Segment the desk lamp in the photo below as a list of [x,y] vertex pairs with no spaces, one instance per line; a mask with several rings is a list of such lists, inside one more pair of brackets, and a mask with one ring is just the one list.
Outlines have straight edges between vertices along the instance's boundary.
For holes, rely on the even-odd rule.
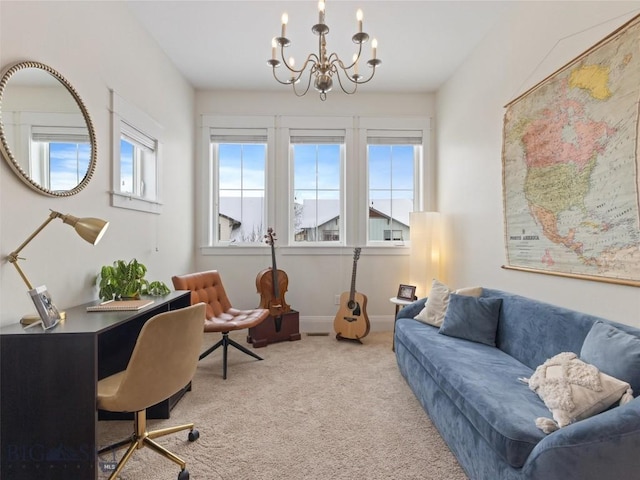
[[[30,293],[35,289],[18,264],[18,260],[25,260],[17,255],[54,219],[59,218],[65,223],[73,227],[80,237],[95,246],[100,240],[109,226],[109,222],[96,218],[87,217],[85,218],[80,218],[67,214],[67,215],[51,210],[49,217],[14,251],[7,256],[8,262],[12,263],[27,286]],[[29,314],[21,319],[21,323],[28,324],[38,320]],[[60,312],[61,318],[64,318],[64,312]]]

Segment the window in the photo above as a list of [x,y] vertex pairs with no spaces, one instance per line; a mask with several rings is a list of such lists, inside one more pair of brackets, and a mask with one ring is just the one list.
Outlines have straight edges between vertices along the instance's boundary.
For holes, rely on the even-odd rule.
[[91,157],[91,146],[88,132],[85,127],[62,127],[32,126],[31,132],[30,178],[37,179],[41,186],[53,191],[73,189],[82,181],[88,170]]
[[156,141],[122,121],[121,126],[120,149],[120,178],[119,193],[153,201],[156,197]]
[[366,245],[384,250],[399,246],[409,246],[409,213],[433,207],[434,195],[429,188],[425,195],[423,183],[432,184],[432,176],[426,179],[423,152],[423,140],[428,139],[429,121],[423,117],[288,116],[244,116],[202,115],[201,120],[201,147],[203,162],[198,177],[198,196],[203,208],[199,218],[203,254],[221,255],[219,248],[242,246],[235,254],[264,255],[264,235],[270,226],[278,235],[278,247],[294,247],[292,254],[304,254],[306,247],[311,254],[331,254],[344,251],[335,247]]
[[112,206],[131,209],[151,213],[161,213],[161,145],[158,139],[162,129],[156,122],[138,108],[119,97],[116,93],[112,91],[113,164],[113,175]]
[[265,221],[265,207],[267,144],[267,131],[258,129],[252,131],[244,129],[224,130],[212,129],[210,140],[211,161],[214,166],[216,184],[213,208],[210,209],[216,219],[216,243],[264,243]]
[[403,242],[409,239],[409,213],[418,209],[416,199],[418,166],[422,163],[422,136],[420,131],[411,132],[371,130],[367,132],[368,186],[368,242]]
[[345,133],[340,130],[292,130],[290,132],[290,152],[293,171],[293,222],[294,242],[339,242],[343,236],[343,222],[341,212],[341,201],[342,197],[341,184],[342,177],[341,173],[345,149],[344,141]]
[[387,241],[404,241],[404,236],[405,234],[403,230],[384,230],[383,235],[384,233],[384,240]]

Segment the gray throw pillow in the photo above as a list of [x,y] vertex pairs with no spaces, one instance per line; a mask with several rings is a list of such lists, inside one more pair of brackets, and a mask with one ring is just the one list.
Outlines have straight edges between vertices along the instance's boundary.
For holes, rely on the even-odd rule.
[[609,324],[599,321],[593,325],[585,339],[579,356],[583,361],[594,365],[601,371],[609,375],[629,383],[636,394],[640,392],[640,338],[625,332]]
[[470,297],[451,293],[449,303],[443,323],[439,331],[442,334],[492,346],[496,345],[495,341],[502,298]]

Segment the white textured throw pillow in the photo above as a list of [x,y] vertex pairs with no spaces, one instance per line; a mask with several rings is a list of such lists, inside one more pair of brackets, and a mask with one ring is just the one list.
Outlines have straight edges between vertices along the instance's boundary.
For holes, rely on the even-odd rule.
[[472,287],[462,288],[454,291],[449,289],[449,287],[433,278],[432,287],[425,306],[415,319],[427,324],[437,327],[441,326],[444,320],[449,302],[450,293],[469,296],[478,297],[482,294],[482,287]]
[[536,419],[536,425],[547,434],[562,427],[597,414],[605,410],[617,402],[622,405],[633,399],[633,393],[629,384],[601,372],[594,366],[586,363],[579,359],[575,353],[569,352],[563,352],[549,359],[536,369],[534,373],[528,381],[529,388],[538,394],[552,414],[553,420],[543,417]]

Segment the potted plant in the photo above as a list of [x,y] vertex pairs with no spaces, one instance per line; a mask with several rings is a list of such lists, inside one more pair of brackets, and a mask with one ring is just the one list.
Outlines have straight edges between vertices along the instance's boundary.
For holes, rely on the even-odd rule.
[[111,265],[106,265],[102,267],[99,275],[99,297],[104,300],[138,299],[141,294],[164,295],[171,291],[163,282],[157,281],[149,282],[145,277],[148,267],[134,259],[130,261],[118,260]]

